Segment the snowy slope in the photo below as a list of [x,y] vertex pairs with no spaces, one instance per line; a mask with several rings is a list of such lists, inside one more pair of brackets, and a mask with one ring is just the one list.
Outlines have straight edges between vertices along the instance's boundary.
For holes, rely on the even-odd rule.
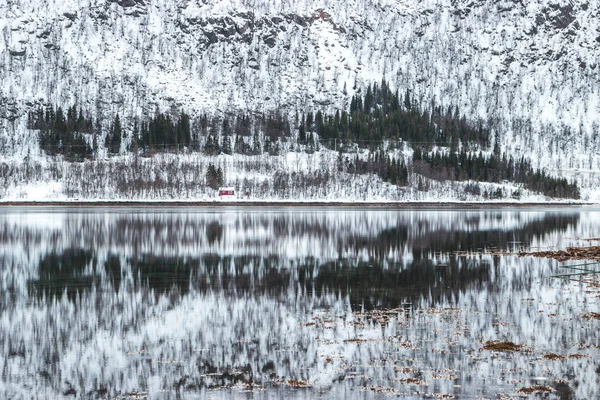
[[[353,93],[384,78],[401,92],[410,89],[421,105],[457,106],[467,118],[489,120],[505,151],[531,157],[535,166],[544,167],[554,174],[572,173],[587,189],[598,184],[594,171],[600,166],[600,157],[595,150],[599,145],[600,105],[598,74],[600,66],[600,4],[590,1],[543,0],[523,1],[404,0],[298,1],[264,0],[225,1],[123,0],[119,1],[17,0],[0,3],[0,95],[1,147],[3,155],[21,157],[36,148],[35,135],[25,135],[25,111],[40,104],[79,104],[100,118],[120,112],[125,121],[160,110],[184,109],[194,116],[206,112],[216,115],[234,110],[265,111],[282,108],[291,113],[312,109],[330,110],[346,107]],[[591,170],[591,177],[577,174],[575,169]]]

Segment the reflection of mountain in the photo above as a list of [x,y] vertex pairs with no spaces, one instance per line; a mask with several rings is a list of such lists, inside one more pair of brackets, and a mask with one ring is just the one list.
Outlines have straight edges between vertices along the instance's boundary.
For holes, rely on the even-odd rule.
[[[551,233],[573,229],[579,222],[579,214],[549,213],[536,220],[527,220],[520,229],[506,230],[495,228],[479,231],[437,223],[435,219],[421,219],[411,225],[400,219],[398,225],[363,233],[342,233],[333,226],[299,220],[286,215],[277,215],[267,224],[264,219],[255,220],[259,226],[252,226],[246,217],[238,228],[244,232],[255,232],[255,241],[247,254],[225,255],[213,246],[230,247],[224,242],[241,243],[231,224],[201,220],[198,224],[151,217],[144,223],[125,224],[121,218],[116,221],[114,234],[106,235],[124,243],[130,239],[138,248],[133,255],[123,257],[115,253],[103,254],[106,250],[100,247],[93,251],[70,247],[62,252],[52,252],[40,261],[38,279],[30,281],[30,289],[47,296],[61,295],[65,290],[69,298],[102,282],[118,291],[122,285],[129,285],[127,290],[134,290],[139,286],[159,294],[175,289],[181,296],[189,292],[190,286],[200,291],[219,290],[267,294],[277,297],[292,285],[300,285],[303,289],[320,293],[337,291],[349,295],[353,306],[374,307],[378,306],[395,307],[401,303],[427,294],[438,300],[454,295],[472,285],[480,286],[489,279],[490,265],[486,262],[458,258],[451,253],[461,250],[475,250],[487,247],[510,248],[516,244],[527,245]],[[290,242],[282,239],[292,237],[324,238],[335,245],[336,258],[320,257],[305,257],[291,258],[284,252],[267,256],[254,254],[253,249],[262,245],[269,251],[274,241]],[[176,256],[151,252],[154,240],[160,237],[172,247],[190,245],[195,241],[206,244],[208,253],[199,248],[195,256]],[[468,217],[467,226],[486,225],[478,213]],[[432,260],[433,256],[442,253],[444,262]],[[181,243],[174,239],[183,236],[188,238]]]
[[[478,256],[460,257],[451,252],[493,245],[510,248],[515,240],[534,245],[554,244],[563,235],[579,236],[581,224],[594,224],[598,217],[582,218],[575,212],[552,213],[435,211],[375,211],[238,213],[225,210],[213,213],[75,213],[49,217],[46,226],[0,218],[0,258],[11,261],[0,265],[0,285],[13,285],[15,290],[0,291],[0,350],[0,398],[31,399],[31,389],[55,399],[66,393],[81,398],[117,398],[128,393],[151,392],[151,397],[161,398],[156,390],[166,390],[164,398],[243,397],[242,393],[206,391],[224,385],[255,383],[284,398],[290,393],[272,383],[273,378],[309,380],[316,389],[303,392],[309,399],[318,393],[329,398],[355,397],[363,385],[395,386],[402,392],[410,388],[397,383],[397,366],[420,368],[431,392],[452,393],[462,399],[473,393],[484,396],[515,391],[506,381],[544,375],[548,364],[513,354],[509,361],[525,372],[502,373],[508,359],[479,352],[481,339],[517,338],[536,349],[536,357],[552,352],[568,355],[581,351],[575,343],[567,349],[565,343],[594,342],[594,323],[572,324],[539,312],[545,309],[566,316],[580,315],[587,295],[579,291],[565,291],[561,281],[546,280],[549,270],[546,260]],[[397,307],[406,308],[392,323],[380,323],[355,311]],[[594,376],[594,357],[576,361],[577,376]],[[595,379],[577,384],[569,381],[580,399],[594,391]],[[457,379],[432,379],[433,371],[457,370]],[[567,360],[553,369],[566,374],[574,361]],[[370,378],[344,379],[347,371]],[[479,375],[480,367],[488,368],[493,377]],[[486,386],[488,393],[476,392]]]
[[[32,218],[26,223],[0,215],[0,258],[4,255],[20,266],[24,277],[30,280],[37,279],[36,270],[30,266],[34,260],[44,259],[49,252],[59,254],[69,249],[82,249],[95,254],[102,265],[111,254],[123,260],[153,257],[160,259],[196,259],[206,254],[213,254],[223,257],[260,257],[276,255],[282,267],[314,257],[324,263],[342,259],[384,263],[400,263],[407,269],[412,261],[431,257],[431,253],[445,253],[486,248],[510,249],[544,241],[553,243],[577,229],[581,222],[579,212],[523,212],[518,210],[485,212],[479,211],[369,211],[349,210],[338,213],[331,211],[303,211],[291,214],[288,210],[257,213],[247,210],[233,212],[226,210],[214,213],[155,213],[108,213],[56,214],[46,226],[37,227]],[[119,280],[118,274],[112,273],[113,279]]]

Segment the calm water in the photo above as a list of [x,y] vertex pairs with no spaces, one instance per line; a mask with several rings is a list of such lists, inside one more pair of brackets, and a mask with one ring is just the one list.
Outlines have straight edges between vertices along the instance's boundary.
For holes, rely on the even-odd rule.
[[[0,399],[100,398],[113,399],[278,398],[455,398],[470,399],[516,397],[518,389],[541,384],[554,390],[547,398],[576,399],[599,398],[599,321],[583,318],[587,312],[599,312],[600,290],[593,275],[552,278],[557,274],[573,273],[552,260],[489,254],[495,251],[556,248],[591,243],[582,239],[600,237],[600,210],[590,208],[536,209],[420,209],[415,210],[271,208],[186,208],[162,209],[0,208]],[[508,340],[527,347],[523,353],[497,353],[481,349],[487,340]],[[568,358],[557,360],[544,359],[550,352]]]

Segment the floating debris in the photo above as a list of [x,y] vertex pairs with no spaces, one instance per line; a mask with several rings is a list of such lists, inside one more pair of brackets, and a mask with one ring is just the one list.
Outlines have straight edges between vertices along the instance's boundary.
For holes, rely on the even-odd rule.
[[361,387],[362,392],[363,391],[371,391],[377,393],[388,393],[397,394],[398,390],[394,388],[388,387],[379,386],[369,387],[364,387],[365,386]]
[[512,342],[502,341],[488,341],[484,343],[482,350],[487,350],[501,352],[521,352],[525,349],[523,345],[518,345]]
[[562,360],[566,359],[566,356],[563,356],[552,353],[548,354],[543,356],[544,359],[553,360],[553,361],[556,360],[562,361]]
[[449,380],[454,380],[458,378],[458,377],[454,372],[456,371],[452,370],[438,370],[440,371],[435,371],[432,375],[433,380],[434,379]]
[[554,390],[552,388],[548,386],[539,385],[535,385],[530,387],[525,387],[518,390],[517,393],[522,394],[526,394],[545,393],[550,393]]
[[521,257],[526,256],[530,256],[544,258],[551,258],[562,262],[570,260],[587,260],[600,261],[600,246],[588,246],[586,247],[567,247],[566,250],[551,251],[529,252],[522,251],[517,254]]
[[299,388],[303,388],[310,387],[310,385],[308,382],[300,380],[296,380],[292,379],[286,382],[289,386]]
[[394,341],[395,338],[390,336],[389,341],[402,348],[407,349],[416,350],[417,348],[416,344],[410,341],[397,341],[399,342]]
[[497,250],[490,250],[488,251],[472,251],[468,252],[462,251],[456,251],[449,254],[459,257],[466,257],[487,256],[515,256],[519,254],[517,253],[507,251]]
[[148,393],[146,392],[132,392],[134,393],[130,393],[123,395],[118,395],[113,398],[115,400],[135,399],[138,400],[144,399],[148,399]]
[[462,310],[458,308],[425,308],[418,310],[417,314],[424,315],[450,315],[458,313],[460,313]]
[[351,338],[353,339],[348,339],[344,340],[344,343],[355,343],[359,344],[362,343],[367,342],[367,340],[358,338]]
[[346,374],[344,377],[345,380],[352,379],[370,379],[373,377],[363,374],[358,374],[354,375],[350,374]]
[[600,313],[592,312],[588,313],[587,313],[582,316],[585,319],[593,319],[600,320]]
[[413,385],[424,386],[428,386],[427,382],[417,378],[401,378],[397,379],[394,379],[395,382],[399,382],[400,383]]
[[419,373],[420,371],[414,369],[409,367],[404,367],[400,368],[394,369],[394,372],[399,373],[409,374],[412,373]]

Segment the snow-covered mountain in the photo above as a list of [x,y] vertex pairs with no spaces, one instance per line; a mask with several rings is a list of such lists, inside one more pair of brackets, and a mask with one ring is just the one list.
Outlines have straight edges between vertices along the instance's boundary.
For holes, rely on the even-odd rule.
[[[600,3],[592,1],[544,0],[521,1],[461,0],[294,0],[203,0],[122,0],[118,1],[12,0],[0,2],[0,108],[2,153],[21,156],[35,145],[36,137],[24,135],[27,111],[42,104],[79,105],[101,118],[121,113],[126,129],[133,116],[152,115],[157,108],[163,111],[184,109],[194,117],[204,112],[215,115],[240,110],[263,112],[280,108],[292,114],[298,111],[346,109],[351,96],[368,85],[385,79],[402,93],[408,88],[424,109],[430,105],[455,106],[469,119],[488,121],[501,142],[503,151],[532,158],[533,165],[561,175],[565,170],[594,170],[599,168],[600,122]],[[579,172],[578,181],[588,189],[598,183],[593,172],[584,176]]]

